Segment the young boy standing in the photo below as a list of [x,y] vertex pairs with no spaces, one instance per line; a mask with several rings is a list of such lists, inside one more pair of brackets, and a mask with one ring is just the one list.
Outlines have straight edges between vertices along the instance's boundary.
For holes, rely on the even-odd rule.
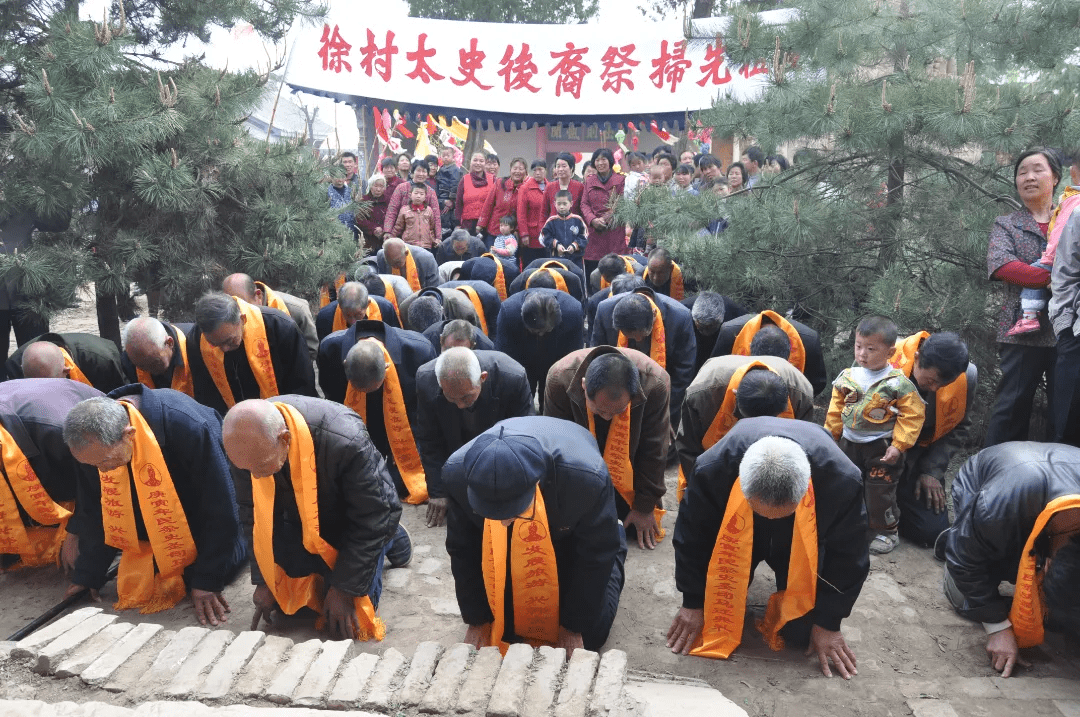
[[898,543],[897,529],[899,514],[896,493],[905,452],[917,442],[925,417],[925,406],[915,386],[902,370],[889,366],[897,336],[897,326],[885,316],[869,316],[862,319],[856,328],[855,365],[843,371],[833,383],[832,399],[825,424],[844,453],[863,472],[865,497],[870,528],[878,533],[871,542],[870,551],[879,554],[891,552]]
[[432,251],[441,241],[441,237],[437,237],[434,212],[427,203],[427,193],[428,189],[425,184],[415,183],[411,187],[409,197],[410,201],[409,205],[401,210],[396,220],[392,235],[400,238],[407,244],[424,248]]
[[580,216],[571,214],[572,198],[571,192],[567,190],[559,190],[555,195],[553,204],[557,214],[548,219],[541,231],[541,241],[553,257],[565,258],[581,264],[588,234],[587,225]]

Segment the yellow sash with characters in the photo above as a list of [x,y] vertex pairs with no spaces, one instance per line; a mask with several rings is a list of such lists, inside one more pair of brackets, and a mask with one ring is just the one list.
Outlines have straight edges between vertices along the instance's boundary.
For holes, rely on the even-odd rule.
[[[57,562],[60,548],[66,536],[66,525],[72,514],[72,504],[64,505],[55,502],[45,490],[29,462],[13,438],[4,427],[0,424],[0,442],[2,446],[2,467],[5,480],[0,480],[0,553],[20,555],[19,567],[38,567]],[[25,526],[19,511],[20,505],[39,526]]]
[[[610,424],[603,453],[604,458],[615,489],[629,506],[633,509],[635,496],[632,465],[630,457],[630,406],[629,403],[623,413],[615,417]],[[658,529],[657,540],[662,539],[666,535],[661,523],[666,511],[658,507],[654,507],[654,517]],[[588,427],[594,438],[597,438],[594,413],[587,410],[589,423]]]
[[[277,383],[268,342],[264,320],[259,309],[235,297],[243,318],[243,342],[249,366],[260,388],[260,397],[266,399],[278,395]],[[224,351],[209,344],[204,335],[200,335],[200,351],[207,369],[213,380],[227,407],[231,408],[236,402],[224,368]]]
[[465,294],[469,299],[473,306],[478,318],[482,332],[486,335],[490,336],[487,321],[482,302],[474,287],[470,286],[458,286],[457,290]]
[[[126,409],[131,426],[135,429],[133,455],[129,463],[107,472],[99,471],[103,527],[106,544],[122,551],[117,580],[118,601],[114,604],[115,609],[139,608],[144,615],[173,608],[186,595],[182,571],[196,559],[196,548],[187,519],[155,435],[139,411],[125,401],[119,401]],[[134,499],[138,502],[148,541],[139,540],[134,510]],[[131,484],[134,482],[136,495],[132,497]]]
[[[652,299],[646,296],[653,310],[653,323],[650,335],[651,344],[649,353],[650,357],[666,370],[666,334],[661,313]],[[629,344],[628,337],[620,331],[618,337],[617,344],[619,348],[628,348]]]
[[66,369],[68,370],[68,378],[92,387],[92,384],[81,370],[75,363],[67,350],[63,347],[59,347],[63,357]]
[[[290,578],[275,560],[273,546],[275,480],[273,476],[259,477],[252,476],[253,516],[253,551],[258,566],[279,607],[287,614],[292,615],[305,606],[322,613],[322,576],[315,574],[300,578]],[[318,501],[318,491],[314,444],[306,421],[296,409],[284,403],[274,402],[283,417],[291,437],[288,456],[289,471],[296,504],[300,514],[303,546],[310,553],[319,555],[332,570],[339,552],[321,537]],[[384,639],[386,626],[376,615],[369,596],[353,597],[360,632],[352,637],[359,640]]]
[[[417,292],[421,290],[421,285],[415,262],[412,255],[411,249],[406,248],[406,258],[405,277],[413,291]],[[401,271],[395,267],[391,267],[392,275],[401,276]]]
[[484,253],[481,258],[489,257],[494,261],[496,269],[496,275],[494,285],[497,290],[501,301],[505,301],[508,295],[504,267],[500,259],[491,253]]
[[736,355],[749,356],[751,343],[754,336],[762,327],[765,318],[783,330],[792,345],[788,361],[801,372],[805,372],[806,353],[803,342],[796,328],[788,321],[772,310],[767,310],[749,319],[736,337],[732,347],[731,354]]
[[[181,365],[174,368],[169,388],[183,393],[193,398],[193,385],[186,353],[186,336],[177,329],[175,338],[181,359]],[[151,374],[141,369],[136,370],[138,381],[152,390],[157,388]]]
[[[672,274],[670,280],[670,285],[669,290],[671,298],[680,301],[684,298],[684,283],[682,271],[678,264],[672,262]],[[649,274],[647,267],[643,275],[643,279],[647,281]]]

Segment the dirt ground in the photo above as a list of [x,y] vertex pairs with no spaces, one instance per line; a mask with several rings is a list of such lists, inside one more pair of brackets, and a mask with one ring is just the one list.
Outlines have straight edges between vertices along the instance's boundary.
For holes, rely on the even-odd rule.
[[[911,715],[910,700],[948,699],[960,715],[1016,715],[1015,700],[1002,698],[997,686],[1006,681],[1012,690],[1080,680],[1080,644],[1060,634],[1049,634],[1046,644],[1023,653],[1034,665],[1007,681],[995,680],[984,651],[985,635],[981,627],[958,618],[947,604],[941,592],[942,569],[929,552],[903,542],[892,554],[871,559],[871,573],[851,616],[842,628],[858,659],[859,675],[849,682],[822,678],[815,659],[793,650],[772,653],[753,630],[750,619],[741,648],[727,661],[675,656],[665,646],[665,634],[681,602],[674,583],[674,559],[669,536],[654,552],[631,547],[626,563],[626,585],[607,647],[627,651],[630,669],[705,679],[753,715],[783,715],[843,717],[850,715]],[[374,653],[393,646],[409,656],[420,641],[433,640],[447,646],[460,640],[466,630],[458,614],[448,557],[444,548],[445,529],[428,529],[424,523],[424,506],[405,506],[403,520],[414,542],[414,558],[410,567],[385,571],[381,613],[389,628],[385,641],[358,646]],[[55,569],[36,569],[0,574],[0,640],[60,600],[67,584]],[[252,615],[251,588],[246,571],[224,592],[233,610],[226,627],[236,632],[249,628]],[[194,613],[189,600],[169,612],[145,617],[127,610],[121,619],[133,622],[152,621],[174,630],[194,623]],[[53,330],[97,332],[91,303],[65,313],[53,321]],[[774,586],[769,568],[760,566],[748,599],[751,607],[761,611]],[[674,502],[675,470],[667,472],[669,495],[665,525],[670,534],[678,513]],[[316,636],[310,626],[292,623],[274,631],[298,641]],[[1050,702],[1034,693],[1027,715],[1058,714]],[[116,595],[111,585],[102,593],[108,610]],[[39,692],[44,683],[37,682],[23,689]]]

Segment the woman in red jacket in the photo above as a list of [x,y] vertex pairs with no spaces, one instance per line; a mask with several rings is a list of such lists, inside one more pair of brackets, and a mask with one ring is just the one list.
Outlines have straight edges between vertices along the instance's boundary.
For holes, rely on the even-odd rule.
[[545,200],[545,219],[556,214],[554,206],[554,197],[556,192],[562,190],[570,191],[572,199],[571,213],[581,216],[581,200],[585,187],[584,183],[574,178],[575,160],[573,155],[568,153],[560,153],[556,158],[553,168],[554,179],[548,185],[544,192]]
[[479,233],[478,221],[495,178],[485,172],[485,154],[481,151],[476,151],[470,159],[470,173],[463,176],[458,185],[455,195],[455,204],[454,215],[458,220],[458,226],[465,228],[471,235]]
[[614,207],[624,190],[624,176],[613,171],[614,159],[612,151],[606,148],[600,148],[592,156],[592,166],[597,172],[587,178],[581,203],[582,215],[590,230],[588,243],[585,250],[584,259],[586,276],[590,276],[601,258],[609,253],[622,254],[626,253],[627,246],[624,224],[614,222],[612,214]]
[[522,269],[535,259],[544,257],[548,254],[541,241],[540,233],[549,215],[545,209],[545,194],[547,183],[547,165],[544,160],[536,159],[531,166],[531,176],[523,183],[518,195],[517,219],[520,238],[518,253]]
[[496,180],[489,194],[479,217],[478,228],[485,231],[485,243],[490,247],[495,236],[499,235],[499,223],[503,216],[514,216],[517,221],[518,197],[519,191],[527,175],[527,162],[521,157],[512,159],[509,177]]

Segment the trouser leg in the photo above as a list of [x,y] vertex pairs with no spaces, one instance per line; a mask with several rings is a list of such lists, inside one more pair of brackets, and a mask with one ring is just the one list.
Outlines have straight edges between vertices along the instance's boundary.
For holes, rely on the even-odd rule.
[[883,464],[881,460],[890,445],[889,440],[884,438],[867,443],[856,443],[842,438],[839,445],[843,451],[862,472],[869,527],[873,530],[891,532],[896,530],[900,515],[900,511],[897,501],[897,488],[904,461],[903,455],[894,465]]
[[625,580],[625,561],[627,553],[627,545],[623,540],[619,551],[616,556],[609,581],[603,597],[603,605],[599,615],[593,626],[582,633],[583,647],[588,650],[597,651],[603,646],[607,639],[616,616],[621,595]]
[[1058,335],[1054,372],[1055,398],[1052,411],[1053,419],[1053,441],[1080,445],[1077,427],[1080,410],[1073,411],[1077,387],[1080,382],[1080,337],[1074,336],[1072,329],[1067,328]]
[[906,470],[901,475],[896,494],[896,498],[900,513],[903,517],[899,525],[899,532],[901,536],[923,547],[932,547],[938,535],[949,527],[948,509],[944,507],[940,513],[935,514],[932,508],[927,507],[925,493],[916,500],[914,492],[918,477],[914,470]]
[[1052,395],[1052,362],[1053,348],[1024,346],[1011,344],[999,344],[1001,378],[984,445],[986,447],[1009,441],[1027,440],[1031,418],[1034,395],[1043,374],[1047,374],[1047,392],[1048,400]]

